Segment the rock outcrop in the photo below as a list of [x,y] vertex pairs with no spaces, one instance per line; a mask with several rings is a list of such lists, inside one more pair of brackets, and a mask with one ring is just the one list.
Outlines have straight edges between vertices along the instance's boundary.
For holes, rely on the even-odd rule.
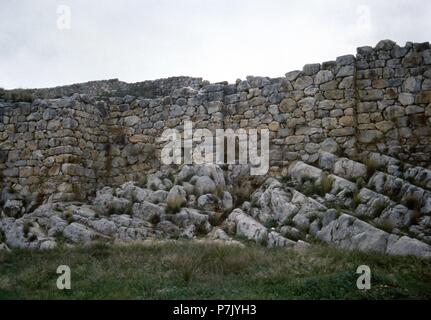
[[[0,251],[12,248],[50,249],[62,243],[78,245],[96,242],[135,241],[147,239],[204,239],[226,243],[250,241],[269,247],[307,247],[316,240],[343,248],[399,255],[430,256],[431,230],[431,51],[429,43],[407,43],[403,48],[388,39],[374,47],[358,47],[357,54],[338,57],[335,61],[306,65],[302,71],[293,71],[280,78],[252,77],[229,84],[224,82],[212,84],[201,79],[182,77],[128,84],[117,80],[100,81],[48,89],[0,91],[0,180],[1,184]],[[218,129],[268,129],[270,144],[269,171],[267,175],[251,179],[248,165],[162,165],[161,150],[167,143],[160,138],[167,127],[183,134],[185,121],[192,121],[196,129],[207,129],[213,134]]]

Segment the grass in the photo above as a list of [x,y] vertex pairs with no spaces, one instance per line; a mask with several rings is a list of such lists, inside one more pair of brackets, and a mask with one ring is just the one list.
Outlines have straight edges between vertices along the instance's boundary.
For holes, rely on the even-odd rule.
[[3,99],[9,100],[13,102],[27,102],[32,103],[35,99],[34,95],[28,90],[23,89],[5,90],[1,88],[0,89],[0,98],[5,98]]
[[353,191],[353,195],[352,197],[355,210],[359,205],[360,205],[362,201],[360,196],[360,192],[359,191],[355,191],[354,193]]
[[408,195],[405,199],[404,201],[406,205],[406,207],[410,210],[414,210],[419,211],[421,208],[421,202],[416,197],[412,195]]
[[380,169],[380,164],[376,161],[372,159],[366,159],[363,163],[365,164],[367,171],[367,180],[368,180],[373,176],[376,171]]
[[168,198],[166,209],[166,213],[171,214],[175,214],[180,212],[182,207],[186,204],[186,203],[183,198],[179,196],[174,196],[176,197],[172,197]]
[[320,184],[318,189],[319,193],[317,193],[321,196],[324,196],[331,191],[333,185],[334,179],[334,178],[329,175],[329,174],[325,172],[322,176],[320,180]]
[[312,197],[310,196],[317,195],[323,198],[326,194],[331,192],[334,181],[334,178],[330,175],[328,173],[324,172],[321,177],[317,180],[311,177],[302,177],[302,183],[295,188],[307,196]]
[[[116,246],[98,245],[93,247],[70,249],[64,247],[51,251],[42,252],[15,250],[10,253],[0,252],[0,299],[227,299],[403,299],[412,298],[431,299],[431,261],[408,257],[403,258],[336,250],[323,246],[316,246],[303,252],[290,249],[266,249],[250,244],[245,248],[184,242],[163,244]],[[61,291],[56,288],[56,270],[59,265],[68,265],[72,272],[72,291]],[[371,290],[361,291],[356,288],[356,268],[361,265],[368,265],[372,270]]]
[[234,200],[234,207],[240,207],[244,202],[249,201],[256,188],[252,186],[251,182],[247,181],[240,184],[235,185],[235,186],[230,188],[230,192]]

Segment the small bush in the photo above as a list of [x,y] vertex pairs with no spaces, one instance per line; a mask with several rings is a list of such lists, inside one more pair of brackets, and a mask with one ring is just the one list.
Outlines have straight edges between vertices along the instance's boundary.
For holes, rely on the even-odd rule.
[[182,206],[183,208],[184,203],[184,199],[180,197],[171,197],[167,203],[166,212],[166,213],[171,214],[175,214],[181,211]]
[[366,159],[364,162],[365,165],[367,170],[367,180],[369,180],[380,167],[379,163],[377,161],[370,159]]
[[388,204],[384,202],[380,202],[376,205],[375,210],[375,212],[376,216],[380,216],[384,210],[388,207]]
[[30,222],[25,222],[23,226],[23,231],[24,237],[28,237],[29,231],[30,233],[30,228],[32,227],[32,223]]
[[266,228],[271,229],[277,227],[278,223],[276,219],[275,218],[271,218],[266,221],[265,226]]
[[320,216],[318,212],[314,211],[315,212],[311,212],[307,214],[307,218],[309,219],[310,223],[314,222],[315,220],[319,219],[319,215]]
[[420,223],[420,221],[419,221],[422,216],[420,212],[416,210],[412,213],[410,223],[410,225],[419,225]]
[[251,207],[254,208],[261,208],[261,204],[260,204],[258,199],[257,198],[253,198],[255,199],[252,199],[251,203]]
[[145,175],[143,175],[139,177],[137,185],[142,188],[145,188],[147,184],[148,180],[147,182],[147,175],[143,174]]
[[251,183],[247,181],[242,184],[234,186],[230,191],[235,203],[235,207],[239,207],[240,206],[245,202],[250,200],[252,194],[253,194],[254,190],[251,185]]
[[282,223],[283,226],[288,226],[293,227],[294,225],[293,218],[294,217],[290,216],[286,218]]
[[323,197],[327,194],[331,192],[334,179],[333,177],[326,173],[324,173],[320,179],[316,181],[315,179],[308,177],[302,179],[302,184],[297,187],[299,191],[310,197],[316,195]]
[[421,202],[415,197],[411,195],[410,195],[406,197],[404,201],[406,206],[409,210],[420,210],[421,206]]
[[376,224],[376,227],[380,229],[389,233],[391,233],[395,227],[395,225],[390,221],[385,219],[385,220],[378,221]]
[[224,189],[222,185],[218,185],[217,184],[216,189],[214,193],[214,195],[221,199],[223,197]]
[[323,196],[324,196],[331,191],[334,182],[334,178],[329,175],[330,174],[324,173],[321,178],[320,183],[320,195]]
[[285,185],[288,187],[294,188],[298,186],[299,184],[299,182],[295,179],[290,176],[283,176],[280,181]]
[[133,215],[133,202],[130,202],[125,208],[124,213],[131,216]]
[[357,208],[361,203],[360,192],[357,191],[353,193],[353,198],[352,196],[354,207]]
[[15,102],[27,102],[32,103],[35,99],[35,98],[32,93],[27,90],[19,89],[15,89],[17,90],[6,91],[4,90],[2,95],[4,99],[9,100]]
[[360,177],[358,177],[355,182],[356,182],[356,184],[359,190],[365,187],[366,185],[366,180],[365,182],[364,178]]
[[174,176],[173,172],[169,172],[166,177],[168,179],[173,183],[175,183],[175,174]]
[[73,214],[71,209],[68,209],[65,213],[64,217],[65,219],[69,224],[73,222]]

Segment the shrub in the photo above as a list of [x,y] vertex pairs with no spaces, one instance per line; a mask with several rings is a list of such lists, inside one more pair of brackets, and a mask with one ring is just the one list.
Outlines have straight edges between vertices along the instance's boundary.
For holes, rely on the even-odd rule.
[[334,180],[334,178],[327,173],[324,173],[321,178],[320,183],[320,195],[323,196],[330,192],[332,188]]
[[231,188],[231,194],[233,197],[235,203],[235,207],[239,207],[240,206],[245,202],[249,200],[251,196],[254,191],[249,181],[247,181],[242,184],[238,185],[235,186]]
[[365,165],[367,170],[367,180],[369,180],[380,167],[379,163],[376,161],[372,159],[366,159],[364,162]]
[[357,208],[361,203],[360,192],[357,191],[353,193],[353,198],[352,196],[354,207]]
[[170,197],[168,201],[167,202],[166,213],[171,214],[175,214],[181,211],[182,206],[183,208],[184,203],[184,199],[178,196],[179,197]]
[[32,223],[30,222],[25,222],[23,226],[23,232],[25,237],[27,237],[30,231],[31,226],[32,228]]
[[420,219],[422,215],[421,214],[419,211],[416,210],[412,213],[410,223],[412,225],[416,225],[420,224],[419,218]]
[[275,218],[271,218],[267,220],[265,224],[265,227],[269,229],[275,228],[277,225],[278,224],[276,219]]
[[224,189],[222,185],[218,185],[217,184],[216,189],[214,193],[214,195],[218,197],[218,198],[222,198],[223,197]]
[[287,217],[282,223],[283,226],[289,226],[293,227],[294,225],[293,221],[293,217],[291,216]]
[[319,215],[320,216],[318,212],[314,211],[312,212],[311,212],[307,214],[307,218],[309,219],[310,223],[314,222],[315,220],[319,219]]
[[138,186],[142,188],[145,188],[146,187],[148,180],[147,182],[148,178],[147,180],[147,175],[143,174],[143,175],[139,177],[138,182]]
[[380,229],[389,233],[391,233],[395,227],[394,223],[388,220],[384,219],[385,220],[379,220],[376,224],[375,226]]
[[68,209],[65,213],[64,219],[65,217],[65,219],[69,224],[73,222],[73,214],[71,210],[72,209]]
[[283,176],[280,181],[288,187],[292,187],[293,188],[297,187],[299,185],[298,181],[291,177],[292,176],[286,175],[288,176]]
[[406,162],[401,161],[399,165],[399,168],[398,168],[400,172],[404,173],[406,164],[404,163]]
[[297,187],[301,192],[310,197],[310,196],[317,195],[323,197],[327,194],[331,192],[333,183],[335,179],[327,173],[323,173],[322,177],[316,181],[315,179],[308,177],[302,179],[302,184]]
[[253,198],[255,199],[252,199],[251,203],[251,207],[254,208],[261,208],[261,205],[258,199],[257,198]]
[[130,202],[125,208],[124,213],[131,216],[133,215],[133,202]]
[[107,214],[108,216],[112,216],[112,215],[116,214],[116,210],[114,206],[111,203],[109,206],[108,204],[107,210]]
[[376,216],[380,216],[384,210],[388,207],[388,204],[384,202],[379,202],[375,207],[375,212]]
[[32,103],[35,99],[35,98],[31,92],[27,90],[21,89],[17,89],[15,90],[11,90],[9,91],[3,90],[2,96],[7,100],[9,100],[15,102],[27,102]]
[[421,206],[421,202],[415,197],[412,195],[408,195],[405,199],[404,201],[406,206],[409,210],[420,210]]
[[366,186],[366,181],[363,179],[365,178],[359,177],[356,180],[356,184],[359,190]]

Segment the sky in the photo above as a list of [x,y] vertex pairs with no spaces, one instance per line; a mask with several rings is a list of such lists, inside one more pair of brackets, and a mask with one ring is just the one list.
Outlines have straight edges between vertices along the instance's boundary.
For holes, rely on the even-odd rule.
[[244,79],[249,75],[279,77],[290,71],[301,69],[304,64],[333,60],[338,56],[357,53],[355,48],[366,45],[375,46],[380,39],[391,39],[403,46],[407,41],[422,42],[431,41],[431,0],[356,1],[336,0],[264,0],[91,0],[0,0],[0,88],[42,88],[95,80],[118,78],[123,81],[134,82],[177,76],[188,76],[201,77],[212,82],[225,81],[233,82],[237,79]]

